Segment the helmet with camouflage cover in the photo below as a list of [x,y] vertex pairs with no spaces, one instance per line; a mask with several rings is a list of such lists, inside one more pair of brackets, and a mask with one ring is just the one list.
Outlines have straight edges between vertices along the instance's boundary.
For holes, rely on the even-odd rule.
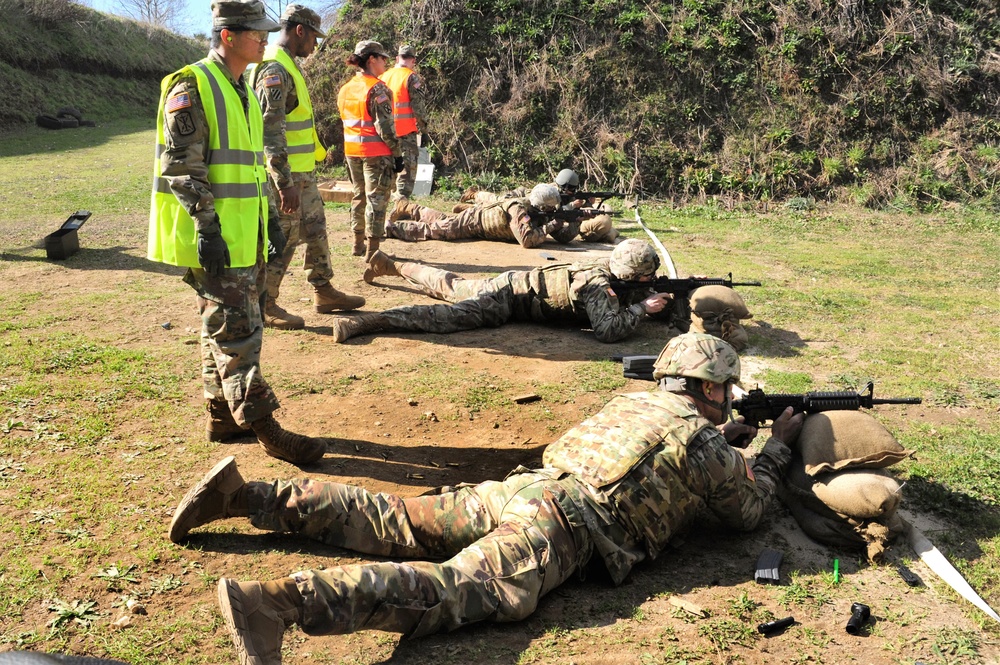
[[561,189],[567,187],[573,188],[574,190],[579,187],[579,177],[577,173],[571,169],[562,169],[557,175],[555,179],[555,184]]
[[616,246],[611,255],[610,264],[610,269],[614,276],[622,280],[636,280],[646,275],[653,276],[661,263],[654,249],[649,243],[638,239],[627,239]]
[[688,333],[673,338],[666,345],[653,365],[653,375],[656,380],[666,377],[694,378],[719,384],[738,381],[741,373],[741,364],[738,355],[731,345],[715,336],[701,333]]
[[535,185],[528,196],[528,200],[531,206],[538,210],[550,212],[558,210],[561,205],[561,195],[556,185],[543,183]]

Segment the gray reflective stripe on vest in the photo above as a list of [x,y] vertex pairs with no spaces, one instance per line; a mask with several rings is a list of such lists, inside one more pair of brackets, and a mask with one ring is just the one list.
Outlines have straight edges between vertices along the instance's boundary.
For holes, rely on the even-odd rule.
[[228,117],[226,109],[225,97],[214,76],[206,63],[200,62],[194,65],[199,68],[205,73],[210,85],[216,110],[220,148],[220,150],[229,150],[229,142]]
[[286,147],[286,153],[290,155],[293,154],[312,154],[316,149],[314,144],[290,146]]
[[313,122],[311,118],[306,120],[286,122],[286,131],[296,131],[308,129],[313,127]]
[[395,108],[398,109],[408,109],[412,108],[410,102],[399,102],[395,103]]
[[380,142],[383,140],[378,136],[363,136],[345,135],[344,142],[357,143],[376,142]]
[[412,112],[410,113],[400,114],[396,114],[396,118],[399,119],[414,118],[415,116]]
[[[212,183],[211,188],[214,197],[220,199],[226,198],[231,199],[245,198],[250,199],[260,197],[260,192],[256,183]],[[162,176],[156,178],[154,184],[154,188],[157,193],[164,194],[173,194],[168,179]]]
[[346,127],[357,128],[366,128],[375,126],[374,122],[370,122],[358,119],[359,120],[344,120],[342,124]]
[[206,161],[212,165],[230,164],[248,166],[253,166],[258,163],[262,163],[263,158],[262,153],[258,153],[251,151],[224,149],[218,150],[210,150],[207,157]]

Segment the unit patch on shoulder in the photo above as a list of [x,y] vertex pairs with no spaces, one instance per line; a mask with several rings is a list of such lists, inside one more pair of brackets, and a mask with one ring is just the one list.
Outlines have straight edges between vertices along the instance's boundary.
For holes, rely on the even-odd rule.
[[191,107],[192,104],[189,92],[182,92],[174,95],[167,100],[165,107],[166,112],[173,113],[182,109]]
[[272,74],[265,77],[264,84],[266,87],[270,87],[277,86],[281,84],[281,80],[279,74]]

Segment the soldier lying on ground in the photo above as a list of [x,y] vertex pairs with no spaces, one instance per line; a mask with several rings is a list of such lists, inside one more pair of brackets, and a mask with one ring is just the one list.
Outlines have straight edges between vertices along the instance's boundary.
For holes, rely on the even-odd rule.
[[343,634],[372,628],[416,637],[481,621],[514,621],[532,614],[540,598],[575,574],[580,574],[596,552],[618,585],[641,560],[657,558],[673,536],[690,525],[704,504],[730,529],[755,529],[789,460],[803,417],[788,410],[774,422],[772,433],[752,467],[727,441],[756,429],[739,423],[728,423],[732,384],[740,378],[740,360],[729,344],[711,336],[691,333],[670,340],[656,363],[657,376],[677,378],[665,386],[673,392],[632,393],[615,397],[598,413],[569,431],[545,450],[542,469],[516,468],[506,479],[412,498],[370,493],[359,487],[304,479],[245,483],[231,457],[220,462],[181,500],[170,527],[170,540],[179,541],[194,527],[225,517],[248,517],[258,528],[307,535],[327,544],[377,556],[443,560],[360,564],[297,572],[290,577],[266,582],[240,582],[222,577],[218,587],[220,607],[243,665],[280,664],[282,636],[287,625],[297,622],[308,634]]
[[382,252],[373,255],[364,276],[369,283],[377,276],[400,276],[432,297],[448,301],[453,304],[418,305],[398,307],[374,314],[333,318],[332,327],[333,341],[342,342],[356,335],[388,331],[448,333],[488,326],[495,327],[512,320],[560,324],[576,324],[591,327],[599,341],[609,343],[618,341],[630,335],[646,315],[661,312],[672,299],[671,294],[652,294],[639,290],[620,299],[610,286],[610,280],[651,281],[660,261],[651,246],[643,241],[631,239],[618,245],[609,258],[583,264],[561,264],[525,271],[509,271],[490,279],[466,279],[457,274],[413,263],[396,262]]
[[[476,205],[453,215],[411,202],[407,199],[399,199],[390,213],[386,225],[386,236],[406,241],[480,239],[517,242],[524,248],[538,247],[550,236],[558,242],[565,244],[571,242],[580,232],[580,220],[570,222],[548,218],[545,214],[559,211],[562,200],[556,185],[538,184],[525,196],[503,198],[491,203]],[[608,232],[598,233],[597,224],[591,237],[604,237]],[[606,223],[610,229],[610,216]]]
[[[600,214],[592,217],[586,217],[571,223],[576,225],[581,240],[585,242],[615,242],[619,235],[618,231],[614,228],[609,214]],[[527,188],[521,187],[499,193],[488,192],[480,190],[476,187],[471,187],[462,194],[459,204],[453,206],[452,213],[458,213],[476,205],[488,204],[507,198],[527,196]],[[579,174],[570,169],[563,169],[557,175],[554,181],[564,201],[576,194],[580,186]],[[573,198],[562,206],[562,210],[580,210],[581,208],[594,206],[596,201],[592,199]],[[569,235],[569,230],[560,231],[560,238]]]

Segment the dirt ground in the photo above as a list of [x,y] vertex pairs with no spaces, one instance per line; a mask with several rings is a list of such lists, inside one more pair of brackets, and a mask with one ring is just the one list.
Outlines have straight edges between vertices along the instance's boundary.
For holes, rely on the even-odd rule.
[[[547,596],[533,616],[519,624],[478,626],[413,641],[371,631],[351,636],[308,637],[298,630],[287,632],[285,663],[644,663],[932,663],[999,662],[996,640],[984,635],[972,659],[947,636],[975,634],[977,617],[918,561],[909,564],[931,587],[908,588],[890,566],[870,566],[851,553],[835,551],[807,539],[778,501],[760,529],[750,534],[727,534],[708,516],[657,561],[640,566],[623,586],[615,589],[596,567]],[[598,343],[589,332],[518,324],[451,335],[398,334],[360,337],[340,345],[331,342],[329,316],[312,313],[300,253],[283,286],[282,303],[306,317],[305,331],[266,331],[262,367],[278,388],[280,422],[297,431],[331,438],[329,455],[305,472],[310,476],[359,484],[371,490],[414,495],[439,485],[503,478],[513,467],[538,465],[544,445],[607,401],[609,391],[580,392],[574,399],[476,410],[418,390],[420,362],[439,364],[444,356],[460,382],[491,378],[486,390],[510,398],[527,393],[552,394],[551,386],[572,386],[588,363],[621,353],[656,353],[666,339],[660,326],[646,322],[632,339],[613,346]],[[249,579],[281,576],[299,570],[361,561],[356,555],[297,539],[261,533],[242,520],[232,520],[197,531],[186,545],[174,548],[160,570]],[[123,346],[141,348],[173,343],[189,346],[191,429],[201,428],[200,391],[196,378],[198,321],[189,288],[180,283],[178,271],[142,278],[177,281],[177,298],[131,302],[132,311],[110,320],[97,311],[83,311],[66,326],[69,332],[100,324],[109,333],[119,327]],[[547,264],[606,254],[610,245],[547,245],[533,251],[501,243],[476,242],[407,244],[388,240],[383,248],[393,254],[468,275]],[[159,480],[165,491],[151,499],[162,518],[162,529],[146,538],[163,538],[176,501],[217,459],[234,454],[246,479],[267,479],[304,473],[268,457],[253,443],[220,444],[205,462],[179,448]],[[137,640],[143,623],[167,617],[191,618],[197,651],[206,662],[233,663],[233,652],[215,609],[214,585],[189,584],[172,594],[150,598],[147,616],[135,617]],[[24,262],[7,270],[8,284],[31,279],[31,289],[59,293],[99,288],[111,290],[136,278],[134,267],[144,249],[138,241],[96,270],[75,270],[73,263]],[[376,286],[361,282],[362,260],[350,256],[345,213],[328,213],[337,260],[336,287],[367,297],[366,312],[401,304],[433,301],[406,288],[399,278],[381,278]],[[756,557],[764,546],[784,551],[781,586],[759,586],[752,581]],[[844,630],[852,601],[869,604],[876,621],[864,636],[849,636]],[[767,639],[752,630],[769,611],[775,617],[794,616],[798,624]],[[414,391],[385,390],[378,378],[400,376],[413,376]],[[675,595],[706,610],[706,617],[695,617],[669,603]],[[755,356],[752,348],[746,359],[749,375],[766,368],[775,358]],[[129,431],[124,425],[116,437],[165,438],[163,432]],[[932,539],[943,525],[908,514]],[[47,618],[41,608],[23,617],[25,625],[43,625]],[[834,557],[839,559],[844,581],[834,586],[829,575]],[[115,539],[115,526],[107,525],[94,538]],[[912,558],[908,547],[898,544],[891,556]],[[649,384],[631,380],[621,390],[644,390]],[[933,410],[920,408],[920,416],[934,418]],[[340,380],[345,390],[329,388]]]

